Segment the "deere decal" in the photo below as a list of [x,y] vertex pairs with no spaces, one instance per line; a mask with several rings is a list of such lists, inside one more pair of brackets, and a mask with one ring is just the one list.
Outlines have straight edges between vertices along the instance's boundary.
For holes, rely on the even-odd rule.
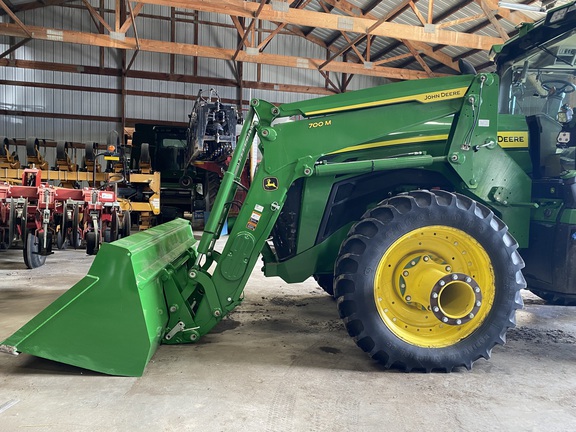
[[263,180],[263,187],[265,191],[274,191],[278,189],[278,179],[274,177],[268,177]]
[[498,132],[498,144],[503,148],[528,148],[528,131],[508,131],[504,132]]

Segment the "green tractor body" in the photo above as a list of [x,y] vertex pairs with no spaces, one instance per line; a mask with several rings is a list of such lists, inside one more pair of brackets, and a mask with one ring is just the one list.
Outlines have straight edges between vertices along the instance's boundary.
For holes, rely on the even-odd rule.
[[[263,257],[265,276],[278,276],[291,284],[314,276],[320,285],[335,297],[340,317],[359,347],[385,366],[411,370],[452,370],[489,356],[494,345],[504,343],[506,330],[514,325],[515,310],[523,306],[519,290],[527,287],[547,299],[568,302],[576,295],[576,175],[573,148],[576,138],[571,110],[576,49],[576,5],[572,3],[549,12],[545,20],[522,30],[503,46],[495,47],[498,74],[483,73],[405,82],[276,107],[262,100],[253,100],[200,242],[195,242],[188,222],[176,220],[102,247],[88,276],[4,342],[0,349],[13,353],[23,352],[111,374],[140,376],[158,344],[194,343],[241,303],[248,279],[259,258]],[[263,157],[222,252],[213,249],[231,208],[242,172],[256,136]],[[82,338],[86,343],[66,343]]]

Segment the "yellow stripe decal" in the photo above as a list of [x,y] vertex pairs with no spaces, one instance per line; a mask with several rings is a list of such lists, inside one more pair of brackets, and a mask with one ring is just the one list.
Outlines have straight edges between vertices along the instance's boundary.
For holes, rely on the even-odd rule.
[[373,143],[349,147],[333,152],[328,154],[335,154],[353,151],[363,150],[402,144],[406,144],[423,142],[432,141],[440,141],[448,139],[448,134],[443,134],[441,135],[423,136],[392,140]]
[[355,109],[372,107],[388,105],[397,103],[415,101],[423,103],[428,103],[443,100],[448,100],[462,98],[468,89],[468,87],[462,87],[460,88],[448,89],[444,90],[424,93],[413,95],[390,99],[387,99],[360,104],[356,104],[333,108],[314,111],[305,112],[306,116],[321,114],[325,114]]
[[[327,154],[335,154],[376,148],[396,145],[417,143],[426,142],[442,141],[448,139],[448,134],[441,134],[439,135],[421,136],[383,141],[355,146],[349,147],[329,153]],[[507,131],[505,132],[498,132],[498,143],[503,148],[528,148],[528,131]]]

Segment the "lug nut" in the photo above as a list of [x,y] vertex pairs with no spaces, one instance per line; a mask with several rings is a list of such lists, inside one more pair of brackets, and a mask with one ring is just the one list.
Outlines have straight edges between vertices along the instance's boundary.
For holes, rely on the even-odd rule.
[[409,274],[409,272],[408,271],[404,271],[403,274],[403,276],[407,277]]
[[448,272],[451,272],[452,270],[450,266],[446,266],[445,270]]
[[423,259],[423,261],[428,262],[430,258],[428,257],[430,256],[424,256]]
[[459,318],[456,322],[457,325],[460,325],[462,322]]
[[453,280],[458,280],[458,275],[454,274],[452,277]]
[[438,298],[438,293],[434,292],[432,295],[432,296],[434,299]]
[[445,317],[441,320],[445,323],[447,323],[448,322],[448,318],[446,317]]
[[434,312],[439,312],[439,308],[437,307],[435,307],[433,308]]
[[411,296],[409,295],[405,297],[406,301],[410,302],[411,300]]

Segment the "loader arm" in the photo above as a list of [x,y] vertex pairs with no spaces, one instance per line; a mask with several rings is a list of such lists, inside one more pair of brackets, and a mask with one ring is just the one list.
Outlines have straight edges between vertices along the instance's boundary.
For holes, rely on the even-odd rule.
[[[170,315],[169,329],[184,321],[186,328],[196,328],[200,336],[208,332],[217,321],[241,303],[243,290],[284,204],[289,187],[299,178],[424,167],[436,164],[451,164],[472,195],[483,202],[489,202],[491,190],[500,185],[501,177],[493,172],[488,172],[486,159],[494,158],[494,152],[502,153],[498,169],[511,181],[529,182],[528,176],[497,146],[497,77],[487,74],[464,76],[389,85],[384,87],[323,98],[308,102],[275,106],[260,100],[252,100],[249,114],[230,167],[224,178],[213,210],[197,249],[198,257],[190,272],[189,286],[180,293],[173,292],[176,310],[191,309],[194,319],[187,323],[178,313]],[[435,156],[422,152],[418,155],[334,163],[317,163],[324,156],[341,150],[374,142],[410,127],[449,116],[454,115],[453,125],[444,154]],[[214,251],[214,243],[226,218],[229,204],[233,197],[253,139],[256,134],[260,139],[260,149],[263,156],[248,194],[221,255]],[[298,116],[299,120],[273,125],[276,118]],[[502,212],[530,212],[526,207],[502,208]],[[527,224],[516,229],[521,236],[526,235]],[[213,269],[204,264],[206,260],[217,262]],[[186,342],[176,335],[169,343]],[[194,295],[199,289],[206,294],[201,298]],[[514,199],[529,201],[529,195]]]
[[[253,99],[229,167],[224,177],[200,242],[196,245],[189,224],[183,220],[176,220],[104,246],[97,256],[88,276],[0,345],[0,349],[13,353],[23,352],[106,373],[121,375],[141,375],[146,364],[160,343],[168,344],[194,342],[207,333],[242,301],[244,288],[285,202],[289,188],[298,178],[425,167],[440,163],[452,168],[470,194],[485,202],[490,200],[490,191],[501,184],[502,175],[528,181],[521,169],[505,156],[506,165],[498,167],[504,174],[489,174],[485,166],[492,153],[503,151],[495,144],[497,131],[497,78],[489,73],[391,84],[386,86],[276,107],[261,100]],[[339,163],[329,162],[328,154],[374,144],[408,128],[453,115],[453,124],[443,152],[433,155],[424,150],[415,154],[372,160],[348,160]],[[263,156],[248,194],[222,252],[213,249],[225,222],[253,141],[257,135]],[[274,120],[287,117],[293,121],[277,124]],[[530,197],[514,197],[520,201],[528,201]],[[111,276],[110,259],[115,262]],[[81,330],[76,324],[82,318]],[[482,187],[476,186],[482,178]]]

